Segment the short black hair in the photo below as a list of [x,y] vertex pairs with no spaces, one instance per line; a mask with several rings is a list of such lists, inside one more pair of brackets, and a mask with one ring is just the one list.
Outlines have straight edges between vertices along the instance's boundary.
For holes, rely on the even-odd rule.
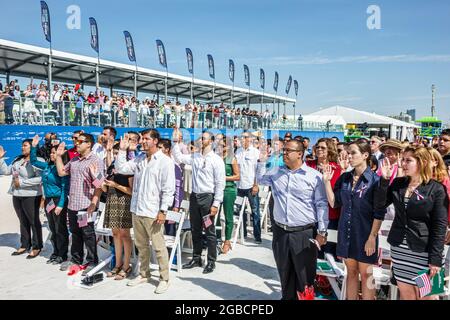
[[80,134],[80,138],[81,136],[85,137],[85,141],[89,142],[91,144],[91,148],[90,146],[91,150],[92,148],[93,147],[95,142],[94,138],[92,134],[86,133],[85,134],[84,132]]
[[141,135],[150,134],[150,137],[158,140],[158,144],[161,139],[160,133],[155,129],[145,129],[141,131]]
[[110,126],[106,126],[102,129],[105,130],[109,130],[110,134],[115,138],[117,135],[117,131],[114,127]]
[[162,147],[166,148],[164,149],[168,149],[170,150],[172,146],[172,143],[170,139],[161,139],[158,143],[158,145],[162,145]]
[[287,142],[286,141],[286,145],[288,143],[295,143],[296,145],[296,149],[302,152],[303,154],[304,152],[304,147],[301,141],[295,140],[297,139],[293,139],[291,140]]
[[83,130],[76,130],[72,133],[75,134],[80,134],[84,132]]
[[303,140],[307,140],[310,141],[310,138],[306,137],[303,137]]
[[441,136],[445,135],[450,136],[450,129],[444,129],[443,131],[442,129]]
[[338,143],[340,142],[339,138],[335,136],[334,136],[330,139],[336,139]]
[[388,136],[386,133],[382,132],[381,133],[380,132],[378,136],[381,138],[386,138],[387,140]]

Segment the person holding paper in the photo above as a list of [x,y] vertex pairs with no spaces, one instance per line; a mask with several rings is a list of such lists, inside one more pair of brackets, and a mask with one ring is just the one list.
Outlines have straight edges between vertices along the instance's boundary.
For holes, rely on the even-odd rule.
[[361,277],[362,299],[372,301],[375,297],[375,286],[373,282],[373,266],[378,260],[378,232],[387,210],[382,206],[377,207],[374,203],[374,193],[378,186],[380,178],[369,168],[370,152],[370,145],[366,140],[360,139],[348,144],[349,162],[353,169],[352,171],[343,173],[336,182],[333,190],[331,183],[334,169],[329,165],[325,166],[323,175],[329,204],[334,208],[340,208],[340,214],[338,227],[337,256],[344,259],[347,270],[347,286],[346,299],[351,300],[359,300],[359,281]]
[[[94,221],[88,222],[87,226],[79,227],[77,214],[87,211],[88,220],[92,220],[93,213],[97,209],[100,196],[102,192],[101,185],[104,179],[103,175],[104,169],[104,161],[100,159],[91,151],[94,144],[94,138],[91,134],[85,133],[81,133],[75,142],[79,156],[74,158],[64,165],[62,158],[65,152],[65,143],[63,142],[59,145],[56,154],[56,166],[60,177],[64,177],[70,175],[70,183],[68,209],[69,228],[72,235],[71,256],[71,260],[61,264],[60,270],[65,271],[70,268],[69,274],[73,274],[84,268],[83,277],[98,264],[98,259]],[[86,264],[83,266],[84,258],[84,246],[86,246],[87,253],[86,258]]]
[[[395,217],[387,241],[391,244],[392,270],[400,292],[400,299],[405,300],[416,300],[420,299],[419,290],[414,279],[424,270],[428,270],[429,278],[433,278],[440,270],[443,264],[443,252],[448,220],[448,209],[449,201],[446,190],[442,184],[433,179],[432,162],[432,156],[425,147],[407,147],[404,151],[401,163],[405,177],[396,178],[389,186],[390,177],[393,173],[388,161],[382,165],[382,179],[376,200],[380,205],[387,206],[393,204],[395,208]],[[433,299],[433,297],[427,297],[424,299]]]
[[169,286],[169,258],[164,236],[164,225],[168,208],[172,206],[175,190],[175,169],[173,160],[158,149],[158,144],[161,138],[159,132],[154,129],[147,129],[141,132],[142,138],[142,148],[145,153],[127,162],[126,156],[129,145],[128,133],[120,141],[120,150],[115,165],[116,172],[123,175],[134,175],[130,210],[132,214],[132,222],[135,238],[135,244],[139,251],[140,271],[139,276],[129,282],[127,286],[134,286],[149,282],[151,277],[150,270],[150,240],[156,253],[159,266],[160,280],[154,293],[159,294],[166,292]]
[[[68,252],[69,236],[67,226],[67,210],[69,187],[69,176],[59,177],[55,163],[56,159],[56,151],[59,146],[52,146],[50,152],[50,158],[48,162],[40,161],[37,156],[38,147],[40,138],[37,134],[33,139],[30,157],[30,162],[33,166],[42,170],[42,183],[45,199],[45,209],[51,234],[51,240],[53,248],[53,252],[47,262],[47,264],[60,264],[66,261],[68,257]],[[67,163],[69,159],[66,152],[64,162]]]
[[288,140],[282,150],[285,165],[277,170],[266,171],[267,153],[264,148],[261,153],[257,169],[257,181],[262,185],[271,186],[274,199],[273,224],[272,228],[273,234],[272,247],[281,282],[282,294],[282,300],[295,300],[311,291],[315,280],[318,248],[326,243],[328,222],[328,205],[322,175],[317,171],[307,166],[303,161],[303,144],[297,140]]
[[204,229],[206,234],[208,251],[207,257],[208,261],[206,266],[203,271],[205,274],[213,272],[215,268],[215,263],[217,256],[217,238],[213,221],[223,200],[226,176],[224,162],[221,157],[216,154],[211,146],[215,138],[211,133],[206,131],[202,133],[200,151],[189,155],[183,155],[178,144],[179,130],[175,129],[172,137],[174,144],[172,151],[175,161],[190,165],[192,166],[192,192],[190,196],[190,205],[189,210],[193,244],[193,259],[182,267],[186,269],[203,266],[202,255],[202,229]]
[[[27,257],[27,259],[32,259],[38,256],[43,248],[42,227],[39,216],[39,209],[42,196],[41,179],[41,170],[34,168],[30,162],[30,155],[32,140],[28,138],[22,142],[22,154],[15,159],[9,167],[3,159],[6,152],[0,145],[0,175],[12,175],[13,178],[8,193],[13,196],[13,205],[20,222],[20,237],[21,247],[12,253],[13,256],[21,255],[32,249],[31,253]],[[39,158],[42,162],[44,159]]]

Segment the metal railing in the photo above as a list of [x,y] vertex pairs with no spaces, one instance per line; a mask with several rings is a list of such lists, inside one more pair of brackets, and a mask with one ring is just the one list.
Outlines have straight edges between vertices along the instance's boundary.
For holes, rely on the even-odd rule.
[[134,127],[171,128],[175,125],[180,128],[238,129],[259,130],[272,129],[310,131],[324,131],[343,132],[345,128],[341,125],[332,125],[324,123],[269,117],[242,115],[235,115],[228,113],[215,114],[211,112],[176,112],[166,113],[162,107],[148,108],[125,108],[121,109],[116,106],[107,108],[103,105],[84,102],[81,106],[73,101],[45,102],[38,102],[31,98],[20,97],[19,99],[14,99],[14,105],[13,112],[14,124],[73,126],[102,126],[111,125],[117,127]]

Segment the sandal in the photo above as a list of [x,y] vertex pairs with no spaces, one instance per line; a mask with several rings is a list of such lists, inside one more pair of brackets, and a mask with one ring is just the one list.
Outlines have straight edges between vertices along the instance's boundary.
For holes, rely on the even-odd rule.
[[110,278],[116,276],[119,272],[121,270],[122,266],[115,266],[111,271],[107,273],[107,277]]
[[231,242],[229,240],[225,240],[225,241],[222,248],[222,252],[225,254],[227,254],[229,251],[230,250],[232,249]]
[[15,256],[21,255],[29,251],[27,250],[29,249],[24,248],[20,248],[14,252],[10,255]]
[[118,272],[114,279],[117,280],[122,280],[126,279],[130,275],[132,271],[132,267],[130,265],[127,270],[122,269],[119,273]]

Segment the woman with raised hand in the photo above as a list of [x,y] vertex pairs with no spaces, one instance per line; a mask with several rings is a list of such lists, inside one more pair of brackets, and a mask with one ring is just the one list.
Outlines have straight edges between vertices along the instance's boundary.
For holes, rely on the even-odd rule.
[[[59,177],[55,163],[56,157],[56,151],[59,145],[52,145],[50,152],[50,158],[48,162],[40,161],[37,155],[39,140],[39,136],[37,135],[33,138],[30,156],[30,161],[31,165],[42,170],[42,183],[45,199],[45,209],[51,234],[51,240],[53,247],[53,251],[47,263],[55,265],[60,264],[67,260],[68,256],[68,252],[69,236],[67,226],[67,210],[69,187],[69,176]],[[69,161],[67,153],[66,154],[67,158],[65,162]]]
[[27,138],[22,144],[22,154],[16,158],[10,166],[5,163],[3,158],[5,154],[2,147],[0,151],[0,175],[12,175],[13,179],[8,193],[13,196],[13,205],[20,222],[21,245],[19,249],[12,253],[13,256],[21,255],[32,249],[26,259],[32,259],[38,256],[43,248],[42,227],[39,217],[39,209],[42,196],[41,179],[41,171],[30,164],[30,155],[32,140]]
[[359,281],[361,277],[362,299],[367,300],[373,300],[375,296],[375,285],[373,281],[373,273],[372,266],[378,262],[378,233],[386,211],[383,206],[377,206],[374,202],[375,191],[378,186],[380,178],[372,171],[369,165],[370,157],[370,146],[363,138],[348,144],[348,160],[353,170],[342,174],[335,185],[334,190],[331,185],[331,180],[333,176],[333,168],[329,165],[325,166],[323,176],[329,205],[334,208],[341,208],[338,227],[337,256],[342,258],[347,268],[347,289],[346,296],[348,300],[357,300],[359,295]]
[[[420,299],[419,290],[414,279],[418,276],[420,271],[427,270],[430,278],[437,274],[442,266],[444,245],[448,221],[448,198],[446,190],[442,184],[433,179],[432,157],[425,147],[409,147],[404,150],[402,161],[402,166],[405,177],[396,178],[389,186],[390,179],[393,172],[388,162],[382,164],[382,177],[376,200],[378,206],[387,206],[394,203],[395,211],[395,217],[387,241],[391,244],[392,270],[400,292],[400,299],[405,300],[415,300]],[[424,299],[433,299],[433,297],[428,297]]]

